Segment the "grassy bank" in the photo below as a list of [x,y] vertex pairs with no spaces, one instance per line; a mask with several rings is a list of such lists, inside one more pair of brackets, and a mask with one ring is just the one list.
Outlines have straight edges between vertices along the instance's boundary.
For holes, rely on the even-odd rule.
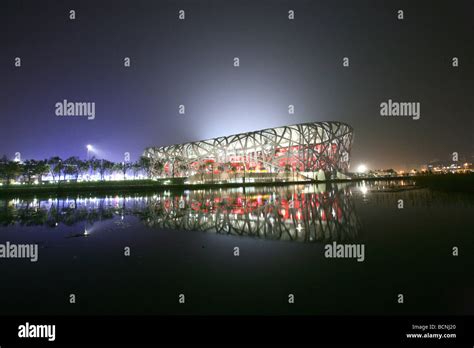
[[[63,182],[59,184],[17,185],[0,186],[0,196],[43,195],[62,195],[82,193],[95,194],[101,193],[116,194],[162,190],[209,189],[245,187],[280,186],[299,184],[306,184],[309,182],[278,182],[248,183],[198,184],[185,184],[183,178],[171,178],[173,179],[151,180],[104,181],[94,182]],[[355,182],[364,180],[367,181],[396,181],[401,179],[408,180],[415,180],[417,185],[428,188],[440,190],[462,192],[473,192],[474,188],[474,174],[465,174],[430,175],[414,177],[380,178],[355,178],[351,180],[337,180],[327,181],[327,183]]]
[[31,185],[26,184],[22,185],[5,185],[0,188],[0,195],[16,195],[36,193],[49,193],[53,194],[68,193],[91,192],[91,193],[112,191],[115,192],[123,192],[147,190],[158,188],[170,188],[184,185],[184,180],[179,179],[156,180],[138,180],[116,181],[79,182],[64,182],[52,184],[48,183]]
[[173,179],[153,180],[104,181],[102,182],[75,182],[55,184],[25,185],[12,185],[0,187],[0,196],[11,196],[34,195],[44,196],[52,194],[60,196],[71,194],[83,193],[94,194],[102,193],[113,194],[122,194],[134,192],[160,191],[165,190],[175,191],[190,189],[190,190],[207,189],[232,188],[258,186],[280,186],[296,184],[305,184],[301,182],[276,182],[254,183],[249,183],[195,184],[185,184],[183,178],[177,178]]

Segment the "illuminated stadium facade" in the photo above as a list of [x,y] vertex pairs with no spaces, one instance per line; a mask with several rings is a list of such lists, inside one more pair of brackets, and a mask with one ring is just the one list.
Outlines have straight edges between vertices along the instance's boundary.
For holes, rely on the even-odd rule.
[[338,122],[314,122],[273,128],[181,144],[161,147],[150,147],[145,150],[144,155],[150,159],[150,174],[154,177],[186,177],[191,182],[197,183],[214,182],[246,182],[285,181],[301,181],[313,179],[324,180],[344,177],[349,168],[349,158],[353,136],[353,130],[349,125]]

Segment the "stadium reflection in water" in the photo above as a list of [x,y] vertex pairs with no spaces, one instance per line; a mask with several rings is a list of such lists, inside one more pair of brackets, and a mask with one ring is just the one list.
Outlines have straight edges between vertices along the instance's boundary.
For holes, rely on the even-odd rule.
[[[309,242],[328,241],[352,241],[357,239],[360,226],[354,207],[350,188],[343,184],[330,186],[322,185],[303,185],[266,188],[247,188],[212,190],[201,190],[174,192],[167,191],[147,194],[97,197],[91,198],[82,197],[72,198],[26,199],[0,200],[0,223],[5,226],[17,223],[26,226],[46,225],[55,228],[63,226],[80,226],[85,237],[94,229],[94,225],[102,220],[117,219],[117,224],[136,216],[143,224],[152,228],[197,231],[253,237],[266,239]],[[82,236],[82,233],[73,236]]]

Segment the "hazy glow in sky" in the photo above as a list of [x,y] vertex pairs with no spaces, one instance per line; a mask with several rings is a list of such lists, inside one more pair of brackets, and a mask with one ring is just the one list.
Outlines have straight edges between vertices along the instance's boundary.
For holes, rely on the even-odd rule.
[[[29,0],[23,2],[7,1],[0,12],[0,19],[5,28],[1,36],[0,151],[11,157],[19,151],[23,158],[44,158],[54,155],[87,157],[86,145],[91,143],[100,155],[119,162],[128,151],[135,160],[147,146],[172,144],[297,123],[317,121],[339,121],[349,123],[355,130],[352,164],[364,163],[370,168],[384,167],[407,168],[436,159],[447,160],[453,151],[457,151],[462,159],[472,160],[473,67],[468,64],[468,56],[473,56],[472,25],[473,2],[463,2],[456,6],[438,6],[426,0],[403,5],[409,17],[402,23],[396,20],[395,11],[374,1],[309,2],[305,1],[205,1],[165,2],[127,1],[81,2],[76,5],[77,21],[68,22],[66,6],[53,1],[51,7]],[[379,115],[379,104],[387,99],[421,102],[421,119],[416,121],[405,118],[384,118]],[[92,121],[82,118],[60,118],[54,115],[54,104],[63,100],[95,102],[96,116]],[[462,64],[457,70],[450,67],[450,57],[458,55]],[[187,8],[186,21],[177,21],[177,8]],[[289,6],[295,10],[296,19],[290,22],[286,16]],[[15,56],[22,56],[22,68],[12,66]],[[131,68],[123,68],[123,57],[131,57]],[[342,57],[350,57],[350,68],[342,67]],[[177,114],[180,103],[186,106],[186,115]],[[233,57],[240,57],[240,68],[233,67]],[[295,105],[295,114],[288,115],[289,104]]]

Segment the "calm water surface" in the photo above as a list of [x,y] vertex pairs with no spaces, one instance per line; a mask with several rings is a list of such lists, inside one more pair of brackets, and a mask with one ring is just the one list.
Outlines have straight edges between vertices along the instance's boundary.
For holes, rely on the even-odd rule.
[[[0,314],[474,314],[474,230],[472,226],[473,195],[437,192],[412,186],[410,182],[369,182],[364,183],[189,191],[170,191],[108,196],[36,197],[0,199],[0,243],[38,243],[39,258],[36,264],[24,259],[0,259]],[[354,259],[330,259],[324,257],[324,245],[333,242],[365,244],[365,262],[358,262]],[[185,294],[186,304],[178,304],[178,294]],[[70,293],[76,294],[76,305],[68,302]],[[397,304],[397,296],[404,293],[405,304]],[[459,257],[452,256],[453,246],[459,247]],[[295,295],[295,304],[288,304],[289,293]],[[398,209],[398,199],[403,199],[404,209]],[[125,247],[130,247],[131,256],[124,256]],[[239,247],[240,256],[234,256],[234,247]]]

